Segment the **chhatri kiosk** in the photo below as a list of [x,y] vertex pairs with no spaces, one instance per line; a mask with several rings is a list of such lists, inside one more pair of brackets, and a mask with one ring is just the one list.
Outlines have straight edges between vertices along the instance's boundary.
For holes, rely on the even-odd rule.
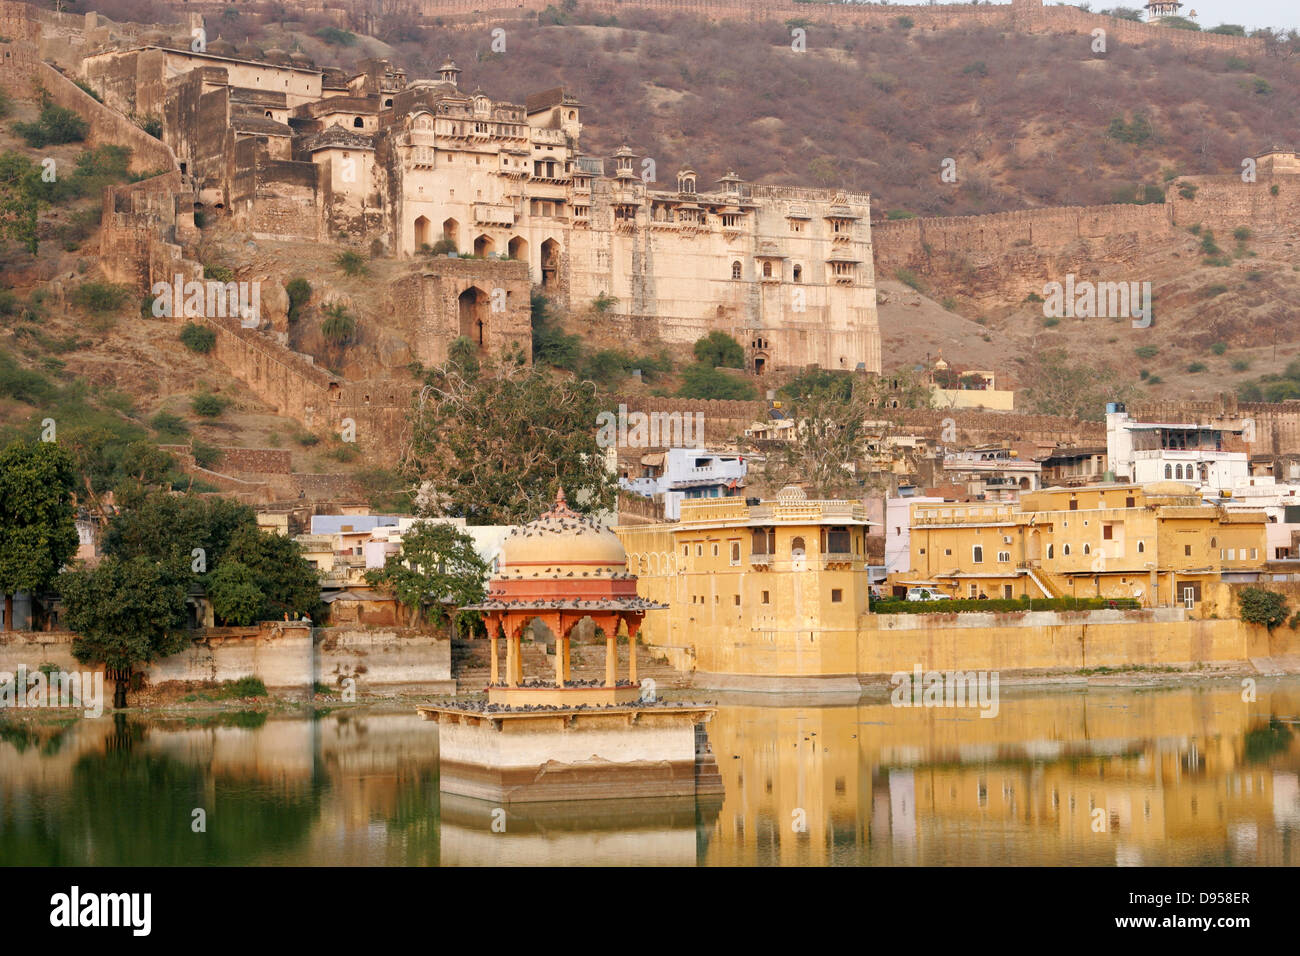
[[[636,577],[627,571],[625,550],[614,532],[569,509],[561,489],[554,507],[526,526],[515,529],[505,541],[502,572],[491,582],[485,602],[466,609],[482,611],[490,638],[491,682],[488,694],[489,704],[512,706],[547,704],[564,706],[630,703],[642,697],[636,674],[635,639],[646,611],[665,608],[637,596]],[[605,682],[601,687],[575,683],[570,680],[571,632],[586,617],[605,634],[606,652]],[[555,680],[524,680],[520,643],[524,628],[538,618],[556,635]],[[617,637],[620,626],[625,626],[630,648],[627,680],[617,679]],[[504,678],[499,665],[497,630],[504,633],[506,646]]]
[[[562,489],[554,506],[536,520],[513,531],[504,544],[502,566],[482,603],[464,608],[483,613],[491,645],[491,678],[486,701],[470,699],[417,708],[422,716],[439,724],[440,786],[445,792],[499,803],[632,797],[678,797],[720,793],[721,781],[702,726],[717,712],[711,705],[645,699],[636,677],[636,636],[646,611],[665,607],[638,596],[622,543],[611,530],[568,508]],[[570,641],[575,626],[588,617],[605,633],[606,663],[604,681],[574,681],[570,672]],[[524,630],[538,618],[556,634],[554,674],[525,676],[520,645]],[[630,649],[627,676],[620,680],[617,671],[617,641],[620,628],[626,629]],[[505,636],[504,662],[499,651],[500,635]]]

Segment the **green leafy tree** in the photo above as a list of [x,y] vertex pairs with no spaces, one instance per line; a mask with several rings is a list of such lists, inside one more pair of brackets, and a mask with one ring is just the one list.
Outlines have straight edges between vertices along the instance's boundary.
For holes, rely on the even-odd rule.
[[597,414],[601,411],[593,384],[556,377],[542,368],[503,362],[485,365],[481,372],[470,376],[451,366],[431,372],[411,412],[411,435],[401,456],[403,476],[423,488],[417,505],[424,513],[466,517],[471,524],[507,524],[530,520],[551,503],[562,486],[575,509],[588,512],[614,506],[616,482],[605,466],[603,450],[596,445]]
[[[321,612],[320,585],[316,569],[303,557],[300,546],[290,538],[262,531],[253,524],[242,524],[231,536],[229,546],[216,563],[216,570],[228,562],[240,563],[249,571],[262,595],[262,603],[256,620],[275,620],[287,614],[292,618],[303,613],[316,620]],[[237,569],[222,581],[238,580],[242,573]]]
[[229,625],[246,626],[254,623],[262,612],[265,604],[265,596],[259,587],[255,574],[248,566],[237,560],[223,560],[208,577],[205,587],[215,615],[219,622]]
[[1241,609],[1241,619],[1246,622],[1263,625],[1270,631],[1285,621],[1288,615],[1288,604],[1283,594],[1266,589],[1265,588],[1243,588],[1237,596]]
[[459,609],[453,614],[448,608],[458,609],[481,601],[485,595],[484,581],[488,567],[478,554],[472,538],[449,523],[426,521],[414,525],[404,534],[400,553],[389,556],[384,567],[366,572],[366,579],[373,586],[391,591],[400,603],[410,611],[410,623],[413,627],[423,618],[439,623],[449,623],[460,614]]
[[715,330],[697,341],[694,346],[694,353],[698,362],[712,367],[745,368],[745,359],[743,347],[731,336],[723,332]]
[[65,450],[49,442],[13,442],[0,451],[0,592],[5,596],[5,628],[13,626],[13,592],[38,592],[50,586],[65,564],[78,549],[78,537],[72,500],[75,478],[72,460]]
[[750,400],[757,398],[757,393],[753,385],[747,381],[721,371],[705,363],[698,363],[683,370],[682,383],[677,397],[699,399]]
[[105,553],[126,560],[140,556],[157,563],[180,564],[197,575],[219,566],[236,531],[249,525],[256,529],[256,512],[250,507],[226,498],[153,492],[113,519],[105,530],[102,546]]
[[190,641],[185,626],[186,584],[176,568],[141,557],[124,560],[109,555],[95,569],[68,572],[60,576],[59,587],[63,599],[65,622],[78,634],[73,643],[73,655],[84,664],[104,664],[108,677],[115,681],[114,708],[125,707],[131,674],[141,665],[183,650]]
[[0,153],[0,241],[16,241],[34,255],[38,250],[37,223],[41,182],[38,168],[26,157],[10,152]]

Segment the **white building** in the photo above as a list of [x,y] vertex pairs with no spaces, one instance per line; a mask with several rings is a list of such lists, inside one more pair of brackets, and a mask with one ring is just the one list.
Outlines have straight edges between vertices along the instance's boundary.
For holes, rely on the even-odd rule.
[[643,456],[641,460],[642,475],[619,478],[621,489],[652,498],[662,497],[665,520],[677,520],[680,514],[680,502],[684,499],[713,498],[734,496],[744,485],[748,467],[743,456],[709,452],[701,449],[671,448],[665,452]]
[[945,499],[941,497],[914,496],[890,498],[886,499],[885,529],[885,574],[910,571],[910,540],[911,508],[912,504],[933,503],[942,503]]
[[1107,447],[1109,466],[1117,481],[1144,484],[1167,480],[1183,481],[1195,485],[1204,493],[1236,488],[1239,482],[1249,478],[1249,456],[1243,449],[1242,433],[1245,426],[1241,423],[1227,423],[1227,427],[1204,426],[1192,423],[1146,423],[1133,421],[1121,403],[1110,403],[1107,407]]

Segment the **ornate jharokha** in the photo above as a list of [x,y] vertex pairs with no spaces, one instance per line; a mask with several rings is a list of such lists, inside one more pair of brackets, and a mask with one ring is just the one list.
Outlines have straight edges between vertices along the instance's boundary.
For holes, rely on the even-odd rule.
[[[595,706],[634,702],[640,695],[636,671],[636,636],[646,611],[664,607],[637,596],[636,576],[627,571],[625,550],[614,532],[568,508],[562,489],[553,507],[533,522],[515,530],[505,542],[501,572],[491,581],[485,602],[466,609],[483,612],[492,650],[489,703],[510,707],[526,705]],[[572,629],[585,618],[590,618],[606,637],[606,668],[603,686],[570,680],[570,646]],[[555,674],[524,677],[520,647],[523,631],[536,618],[545,623],[556,636]],[[629,644],[628,674],[622,680],[617,673],[617,642],[620,629],[625,629]],[[503,633],[506,646],[503,670],[497,640]]]

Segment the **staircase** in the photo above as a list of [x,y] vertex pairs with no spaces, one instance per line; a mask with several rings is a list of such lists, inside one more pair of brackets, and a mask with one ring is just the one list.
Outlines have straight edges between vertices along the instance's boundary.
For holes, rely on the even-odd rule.
[[725,789],[715,755],[712,750],[705,724],[695,724],[695,791],[697,796],[724,793]]
[[1057,589],[1052,586],[1050,579],[1043,575],[1038,571],[1031,567],[1023,568],[1028,576],[1045,596],[1052,598],[1058,598],[1062,596]]

